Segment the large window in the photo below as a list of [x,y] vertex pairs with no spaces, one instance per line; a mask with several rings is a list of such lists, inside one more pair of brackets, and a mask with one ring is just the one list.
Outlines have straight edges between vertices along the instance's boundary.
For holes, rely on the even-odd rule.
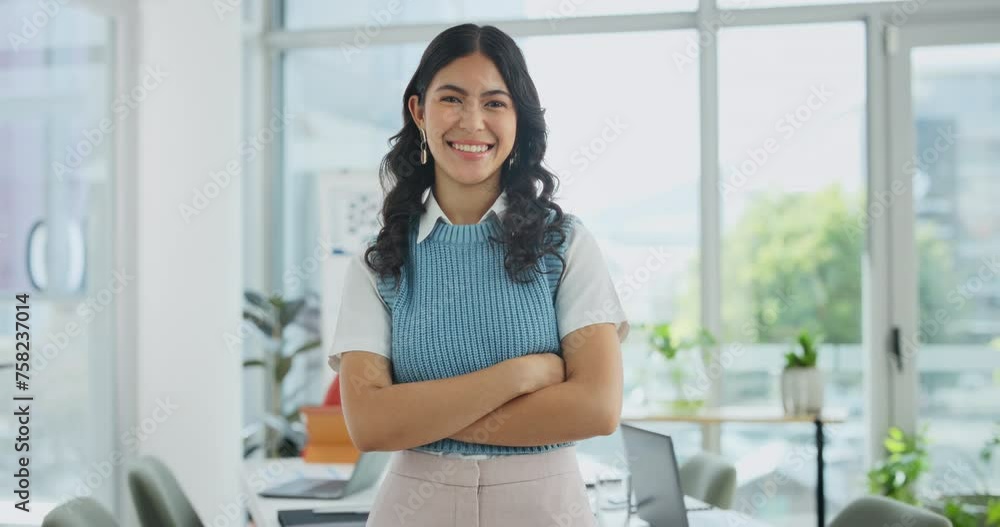
[[[633,63],[618,58],[632,56],[675,56],[698,38],[692,30],[669,32],[533,37],[519,41],[546,111],[549,136],[546,165],[560,176],[559,201],[564,209],[579,216],[600,244],[634,330],[623,348],[626,406],[643,406],[655,398],[663,380],[668,378],[667,365],[657,361],[650,369],[649,349],[639,324],[665,322],[682,317],[697,318],[698,304],[684,301],[697,295],[698,276],[696,262],[699,244],[699,175],[698,64],[665,62],[661,67],[635,68]],[[618,439],[587,442],[581,448],[612,462]],[[688,428],[671,428],[682,450],[694,449],[699,442],[698,433],[680,433]]]
[[[319,246],[322,235],[319,192],[322,186],[338,179],[346,172],[364,174],[373,189],[377,189],[378,164],[387,151],[387,140],[401,127],[402,91],[419,61],[422,48],[415,44],[388,46],[371,46],[356,54],[345,54],[337,50],[298,50],[287,53],[284,63],[284,114],[289,124],[285,131],[283,179],[284,242],[283,269],[299,267]],[[322,291],[322,274],[314,269],[300,273],[302,285],[287,293],[299,294],[305,290]]]
[[[862,425],[862,324],[861,266],[865,232],[851,229],[863,208],[866,183],[864,28],[860,23],[728,29],[720,33],[720,189],[721,199],[722,339],[736,360],[723,376],[723,405],[780,407],[779,380],[784,355],[802,329],[821,335],[825,343],[820,364],[826,376],[826,406],[849,409],[851,422],[839,426],[826,457],[830,468],[828,497],[835,507],[860,490],[857,481],[863,474],[862,459],[855,454],[865,446]],[[744,490],[756,493],[755,480],[788,468],[781,463],[789,450],[811,446],[812,426],[727,425],[722,437],[723,454],[736,461]],[[803,522],[813,514],[812,486],[816,475],[811,463],[794,473],[761,515],[799,514]]]
[[997,94],[1000,87],[1000,44],[916,48],[911,54],[913,73],[913,110],[916,132],[916,155],[913,170],[916,250],[919,257],[918,280],[919,324],[918,328],[919,408],[921,423],[927,426],[935,476],[944,479],[960,475],[962,492],[978,492],[985,484],[1000,485],[1000,466],[979,462],[980,451],[994,433],[1000,416],[996,401],[1000,400],[1000,274],[1000,211],[996,206],[1000,186],[996,168],[1000,165],[1000,106]]

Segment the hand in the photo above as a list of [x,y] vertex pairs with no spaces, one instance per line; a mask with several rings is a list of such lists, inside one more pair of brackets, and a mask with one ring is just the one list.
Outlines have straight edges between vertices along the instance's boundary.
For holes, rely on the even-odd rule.
[[535,353],[513,359],[520,362],[521,371],[522,389],[523,394],[531,393],[554,384],[565,382],[565,362],[559,355],[549,352]]

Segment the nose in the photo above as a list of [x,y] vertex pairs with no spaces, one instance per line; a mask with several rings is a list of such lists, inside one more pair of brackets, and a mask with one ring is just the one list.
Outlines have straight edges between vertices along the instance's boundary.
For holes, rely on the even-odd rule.
[[483,129],[484,120],[482,116],[482,112],[478,105],[474,105],[472,106],[463,106],[459,124],[462,129],[468,132],[476,132]]

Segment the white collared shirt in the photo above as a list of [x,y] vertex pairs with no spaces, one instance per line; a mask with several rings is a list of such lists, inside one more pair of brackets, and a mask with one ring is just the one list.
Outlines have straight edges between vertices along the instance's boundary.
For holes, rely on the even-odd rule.
[[[578,221],[566,239],[565,269],[556,293],[555,304],[559,339],[580,328],[597,323],[615,323],[620,343],[627,337],[630,326],[600,249],[593,235]],[[391,315],[377,290],[375,273],[366,265],[362,251],[351,259],[345,274],[344,288],[332,345],[328,348],[330,368],[339,373],[341,354],[346,351],[369,351],[391,359]],[[422,242],[431,231],[439,218],[451,225],[451,223],[428,188],[423,197],[426,212],[422,214],[418,227],[417,243]],[[480,223],[492,214],[502,217],[507,203],[506,193],[502,193],[481,219]]]

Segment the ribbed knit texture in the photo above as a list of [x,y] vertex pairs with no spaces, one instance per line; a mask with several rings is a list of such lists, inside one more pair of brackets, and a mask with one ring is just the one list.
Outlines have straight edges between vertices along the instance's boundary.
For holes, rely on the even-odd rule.
[[[546,256],[539,262],[544,274],[532,273],[532,282],[522,284],[512,281],[504,268],[505,247],[488,239],[492,236],[499,238],[501,227],[498,219],[492,215],[481,223],[469,225],[451,225],[439,219],[427,238],[416,244],[417,221],[410,226],[408,257],[404,265],[400,287],[394,290],[395,281],[390,277],[379,281],[379,292],[391,310],[392,325],[391,362],[394,383],[418,382],[458,376],[484,369],[509,359],[533,353],[554,352],[561,354],[554,300],[561,268],[558,258]],[[539,453],[577,444],[570,442],[528,447],[490,445],[487,430],[482,442],[470,443],[447,438],[417,447],[422,450],[467,454],[507,455]],[[567,213],[567,237],[575,219]]]

